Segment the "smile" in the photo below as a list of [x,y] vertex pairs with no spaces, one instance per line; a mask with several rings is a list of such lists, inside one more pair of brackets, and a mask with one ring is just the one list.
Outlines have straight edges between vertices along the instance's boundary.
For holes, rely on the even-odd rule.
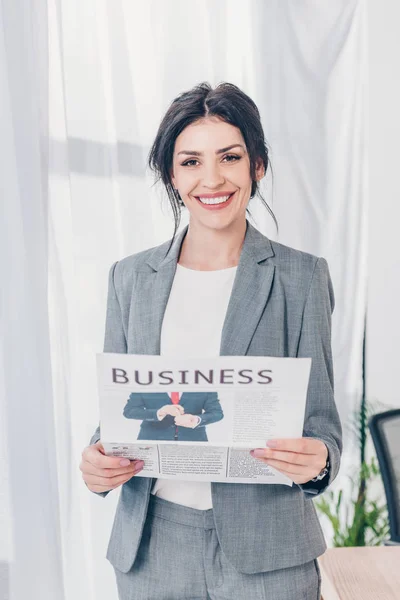
[[209,197],[201,196],[196,198],[203,206],[208,208],[225,207],[229,203],[233,196],[234,196],[235,192],[233,194],[215,197]]

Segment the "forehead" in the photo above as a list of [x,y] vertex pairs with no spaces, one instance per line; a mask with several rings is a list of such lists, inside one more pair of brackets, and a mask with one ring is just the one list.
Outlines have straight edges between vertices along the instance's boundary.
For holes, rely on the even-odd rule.
[[244,145],[244,141],[240,129],[215,117],[208,117],[190,124],[180,133],[175,142],[175,153],[184,150],[204,150],[208,149],[215,150],[236,143],[240,143]]

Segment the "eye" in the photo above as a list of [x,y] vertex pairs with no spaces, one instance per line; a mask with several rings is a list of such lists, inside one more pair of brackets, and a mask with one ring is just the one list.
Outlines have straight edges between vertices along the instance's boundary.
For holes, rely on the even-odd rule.
[[227,155],[223,158],[225,159],[226,158],[233,159],[235,160],[230,160],[227,162],[237,162],[235,161],[240,160],[241,157],[236,155],[230,154],[231,155]]
[[[241,159],[241,157],[237,155],[231,154],[228,155],[225,155],[224,160],[227,159],[231,159],[226,162],[235,162]],[[182,166],[194,166],[194,165],[190,163],[199,162],[195,159],[191,159],[187,161],[183,163],[182,162]]]

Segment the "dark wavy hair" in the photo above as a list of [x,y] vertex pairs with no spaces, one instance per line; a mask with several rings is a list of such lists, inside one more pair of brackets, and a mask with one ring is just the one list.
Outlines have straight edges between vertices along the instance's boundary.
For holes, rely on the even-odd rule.
[[161,122],[147,160],[149,168],[156,176],[155,184],[161,180],[166,189],[174,217],[175,225],[172,244],[179,226],[181,217],[181,210],[184,205],[179,193],[173,186],[171,176],[174,148],[176,139],[187,126],[206,117],[214,116],[236,127],[240,130],[245,142],[250,161],[250,173],[252,180],[250,199],[257,195],[272,217],[277,228],[278,224],[273,212],[261,194],[256,176],[257,161],[261,158],[266,174],[269,165],[272,173],[269,157],[269,153],[261,122],[259,110],[253,100],[234,84],[223,82],[217,85],[214,90],[208,82],[203,82],[178,95],[171,103]]

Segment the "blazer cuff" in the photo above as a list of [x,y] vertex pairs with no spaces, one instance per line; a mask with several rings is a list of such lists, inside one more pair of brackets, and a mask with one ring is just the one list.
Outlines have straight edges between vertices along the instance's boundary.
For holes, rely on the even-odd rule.
[[330,464],[328,474],[321,480],[316,482],[310,481],[303,484],[297,484],[304,493],[307,498],[315,498],[321,494],[329,487],[336,477],[340,464],[340,453],[338,447],[330,440],[321,436],[307,436],[322,441],[326,445],[328,452],[328,457]]
[[158,410],[156,409],[146,409],[145,412],[145,418],[142,420],[147,421],[160,421],[159,417],[158,416]]

